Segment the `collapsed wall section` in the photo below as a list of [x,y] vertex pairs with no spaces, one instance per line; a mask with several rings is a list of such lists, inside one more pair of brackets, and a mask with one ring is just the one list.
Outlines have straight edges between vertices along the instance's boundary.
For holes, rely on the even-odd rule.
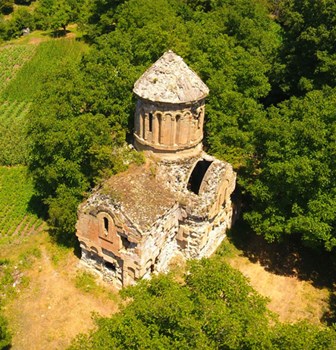
[[195,157],[184,160],[174,161],[164,160],[159,163],[159,168],[158,175],[174,192],[178,198],[181,212],[178,232],[176,239],[179,249],[186,258],[199,258],[211,255],[220,244],[225,237],[225,231],[231,227],[234,211],[230,196],[234,190],[236,181],[236,176],[230,164],[219,160],[210,156],[203,152],[200,157]]

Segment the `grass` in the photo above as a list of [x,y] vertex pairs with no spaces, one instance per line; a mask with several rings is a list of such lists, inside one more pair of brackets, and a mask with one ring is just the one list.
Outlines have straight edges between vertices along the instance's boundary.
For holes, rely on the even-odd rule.
[[75,280],[75,286],[79,289],[85,292],[90,293],[97,292],[99,291],[99,287],[96,283],[96,278],[90,273],[86,271],[81,271],[76,275]]
[[53,238],[49,236],[49,241],[46,247],[51,258],[54,267],[64,267],[63,264],[69,257],[69,255],[73,255],[73,251],[72,248],[71,248],[57,244],[53,239]]
[[31,180],[27,176],[25,166],[19,166],[17,167],[0,167],[0,244],[9,243],[16,239],[17,236],[28,235],[31,231],[36,230],[43,224],[43,221],[34,213],[30,211],[30,203],[33,193],[33,185]]
[[2,254],[6,257],[0,259],[0,307],[3,307],[7,303],[15,298],[18,292],[25,288],[29,285],[29,278],[26,273],[27,270],[31,269],[35,262],[42,258],[41,251],[38,245],[40,242],[40,236],[38,240],[34,239],[29,241],[22,241],[19,247],[13,251],[13,247],[5,247]]
[[21,164],[26,164],[28,153],[28,143],[26,135],[26,126],[28,122],[30,105],[34,102],[34,98],[44,87],[45,79],[54,72],[55,67],[69,61],[79,61],[87,48],[86,44],[72,39],[63,39],[51,40],[50,38],[38,45],[26,44],[13,45],[13,44],[0,47],[0,165],[10,166]]
[[[27,324],[23,325],[24,333],[31,323],[35,324],[32,330],[33,334],[40,321],[34,323],[36,311],[41,309],[49,301],[49,294],[44,296],[43,292],[46,287],[45,276],[49,279],[53,296],[61,300],[54,312],[59,309],[59,304],[68,303],[69,307],[61,311],[62,315],[76,307],[77,300],[73,293],[77,291],[82,294],[74,285],[73,276],[69,280],[59,277],[60,271],[68,273],[69,258],[73,259],[73,252],[66,248],[55,246],[46,232],[40,232],[45,224],[32,209],[34,205],[32,200],[34,191],[31,179],[27,177],[25,164],[28,156],[28,142],[26,136],[26,126],[28,122],[30,106],[34,103],[35,96],[43,89],[45,80],[58,66],[70,61],[79,61],[87,47],[84,43],[71,39],[51,39],[52,33],[36,32],[0,46],[0,250],[0,314],[4,313],[10,318],[10,329],[17,329],[14,321],[16,313],[20,313],[19,321],[27,319]],[[75,278],[79,284],[89,285],[89,291],[101,297],[112,299],[104,288],[96,284],[94,280],[87,276],[80,276]],[[99,303],[90,302],[92,297],[88,295],[85,302],[94,309],[102,310]],[[54,313],[55,320],[49,331],[59,328],[60,314]],[[37,299],[37,303],[27,315],[23,312],[31,300],[34,304]],[[76,330],[77,315],[65,328],[66,332],[72,327]],[[16,312],[11,314],[11,309],[20,299],[22,303]],[[32,300],[31,293],[36,290],[40,291]],[[24,341],[25,345],[31,339],[31,334]],[[41,334],[45,334],[45,325],[41,329]],[[63,291],[65,282],[68,290]],[[64,346],[55,346],[56,349]],[[55,282],[60,285],[54,286]],[[76,313],[80,311],[80,306]]]
[[107,288],[99,281],[98,277],[88,271],[78,270],[76,275],[74,279],[75,287],[81,291],[92,295],[97,298],[105,298],[114,302],[119,303],[121,300],[119,294],[115,293],[115,291],[112,292],[109,288]]
[[75,60],[79,61],[87,47],[84,43],[75,40],[63,39],[57,40],[50,40],[39,44],[36,50],[34,57],[27,62],[16,74],[16,78],[11,80],[2,94],[2,99],[12,101],[34,101],[34,97],[43,89],[45,79],[51,74],[53,73],[55,67],[62,65],[71,60]]
[[10,166],[13,165],[26,164],[28,153],[28,142],[26,136],[27,116],[31,103],[23,101],[24,102],[13,101],[15,102],[5,102],[0,105],[0,165]]
[[5,88],[15,77],[18,72],[19,72],[21,67],[34,56],[36,50],[36,46],[32,45],[7,45],[0,48],[0,92],[2,92]]

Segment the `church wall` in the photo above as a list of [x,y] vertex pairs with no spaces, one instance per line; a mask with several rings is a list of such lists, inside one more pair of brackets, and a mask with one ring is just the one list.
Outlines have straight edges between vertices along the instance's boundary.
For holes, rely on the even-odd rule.
[[169,212],[165,214],[162,218],[158,219],[154,226],[144,235],[140,253],[142,270],[140,274],[147,275],[154,271],[157,272],[165,271],[168,267],[169,262],[176,252],[177,244],[175,238],[178,229],[179,207],[176,203]]
[[[126,224],[127,219],[117,212],[113,206],[105,207],[98,209],[93,205],[91,209],[85,208],[80,208],[78,215],[77,230],[77,235],[81,246],[82,254],[81,260],[87,265],[91,267],[105,279],[114,283],[117,288],[127,284],[132,284],[136,279],[140,278],[140,266],[139,247],[141,243],[139,240],[139,234],[134,232],[134,228],[130,227]],[[99,202],[98,195],[95,199]]]
[[204,100],[198,101],[191,104],[179,104],[157,103],[140,99],[138,99],[135,115],[135,145],[137,149],[142,150],[151,149],[156,150],[162,153],[181,150],[195,147],[200,143],[203,137],[204,109]]

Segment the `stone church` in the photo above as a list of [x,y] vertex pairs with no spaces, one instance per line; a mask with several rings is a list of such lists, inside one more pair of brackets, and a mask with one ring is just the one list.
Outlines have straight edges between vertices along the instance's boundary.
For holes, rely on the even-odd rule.
[[152,273],[167,271],[172,258],[179,256],[185,259],[206,257],[213,253],[225,237],[225,232],[232,225],[233,209],[230,197],[235,187],[236,176],[230,164],[219,160],[207,154],[202,150],[203,128],[205,109],[205,99],[210,91],[195,72],[189,68],[182,58],[169,50],[143,74],[134,85],[134,92],[137,98],[135,117],[134,146],[139,151],[144,151],[146,163],[140,166],[131,166],[126,172],[112,176],[84,202],[80,206],[78,212],[77,233],[82,253],[82,261],[102,274],[105,279],[111,281],[117,288],[133,284],[139,279],[148,277]]

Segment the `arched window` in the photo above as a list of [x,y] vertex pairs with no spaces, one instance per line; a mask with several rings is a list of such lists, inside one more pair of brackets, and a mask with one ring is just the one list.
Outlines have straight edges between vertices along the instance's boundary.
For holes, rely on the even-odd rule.
[[116,265],[113,263],[106,261],[104,261],[105,267],[110,270],[115,271],[116,271]]
[[175,144],[179,144],[180,142],[181,122],[181,116],[182,115],[178,114],[176,116],[176,131]]
[[200,129],[201,125],[202,109],[199,109],[197,115],[197,129]]
[[151,113],[149,113],[149,132],[152,132],[153,130],[153,114]]
[[120,236],[123,247],[126,249],[130,248],[131,244],[131,242],[127,239],[128,238],[124,236],[119,233],[119,237]]
[[107,237],[109,230],[109,222],[108,218],[104,217],[103,219],[104,225],[104,231],[106,232],[104,232]]
[[162,115],[161,113],[157,113],[156,115],[157,119],[158,133],[158,137],[157,141],[160,145],[161,141],[162,135]]

